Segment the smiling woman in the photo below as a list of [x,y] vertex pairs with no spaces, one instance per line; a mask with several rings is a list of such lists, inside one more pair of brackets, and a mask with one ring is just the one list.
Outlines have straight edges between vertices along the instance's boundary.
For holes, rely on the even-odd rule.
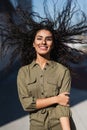
[[[80,35],[87,32],[87,22],[86,15],[82,12],[81,11],[82,17],[81,21],[80,21],[74,25],[72,25],[72,19],[73,15],[79,10],[75,10],[76,4],[76,3],[72,5],[72,0],[68,0],[65,4],[62,10],[63,11],[58,12],[58,10],[54,13],[54,17],[55,18],[51,17],[50,12],[48,12],[47,7],[48,7],[46,3],[48,1],[44,1],[44,9],[46,16],[47,17],[43,18],[41,16],[34,12],[30,13],[20,9],[18,9],[18,14],[21,21],[20,25],[15,25],[11,23],[10,26],[12,28],[1,28],[3,33],[4,38],[6,38],[2,45],[1,46],[2,50],[2,54],[3,54],[5,47],[14,46],[14,50],[12,54],[11,61],[10,63],[14,62],[14,59],[18,56],[18,60],[21,59],[22,65],[18,72],[17,79],[18,93],[20,101],[24,110],[29,112],[30,116],[30,130],[50,130],[48,129],[55,130],[73,130],[77,129],[72,125],[71,120],[72,116],[71,114],[69,100],[70,98],[69,93],[70,95],[71,81],[71,70],[69,65],[71,61],[73,63],[78,63],[81,53],[81,52],[68,46],[64,43],[77,43],[81,40],[75,38],[74,36],[79,34]],[[54,3],[54,12],[56,8],[56,3]],[[4,31],[8,31],[8,34],[4,33]]]
[[35,37],[35,39],[33,45],[34,46],[36,51],[37,51],[37,56],[39,54],[40,55],[44,55],[48,60],[50,56],[49,52],[51,51],[51,50],[53,46],[53,38],[51,33],[47,30],[40,30]]
[[[69,70],[66,67],[52,59],[52,52],[54,48],[55,44],[53,32],[47,25],[42,25],[44,26],[40,26],[38,30],[36,32],[33,39],[34,39],[32,45],[34,48],[36,56],[31,63],[23,67],[21,67],[18,73],[17,79],[18,91],[20,101],[24,109],[25,110],[30,112],[30,121],[31,119],[30,126],[30,130],[46,130],[44,129],[50,130],[48,129],[57,130],[71,130],[72,126],[71,128],[70,122],[71,114],[69,108],[69,96],[68,96],[70,91],[71,79]],[[62,109],[63,113],[61,111]],[[55,76],[56,74],[56,78]],[[38,120],[37,118],[38,116]]]

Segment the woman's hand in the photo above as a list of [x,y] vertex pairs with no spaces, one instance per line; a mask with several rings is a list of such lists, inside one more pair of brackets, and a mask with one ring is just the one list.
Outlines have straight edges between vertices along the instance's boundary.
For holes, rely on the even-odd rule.
[[38,109],[45,108],[54,104],[59,104],[65,106],[69,106],[69,95],[68,97],[69,93],[68,92],[64,92],[62,93],[57,96],[47,98],[39,99],[36,100],[36,108]]
[[68,92],[64,92],[62,93],[57,96],[56,97],[57,103],[64,106],[69,106],[69,99],[70,101],[69,93]]

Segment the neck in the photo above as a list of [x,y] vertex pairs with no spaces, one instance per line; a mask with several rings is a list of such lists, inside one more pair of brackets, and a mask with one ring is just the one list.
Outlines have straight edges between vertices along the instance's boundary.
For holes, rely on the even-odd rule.
[[39,55],[38,57],[37,55],[36,62],[37,63],[38,63],[42,69],[44,68],[46,64],[50,59],[49,57],[47,58]]

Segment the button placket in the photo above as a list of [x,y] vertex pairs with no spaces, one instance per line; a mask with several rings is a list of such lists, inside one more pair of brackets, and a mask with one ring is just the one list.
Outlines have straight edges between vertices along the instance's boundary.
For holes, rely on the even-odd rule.
[[41,92],[42,97],[44,94],[44,79],[43,72],[41,72],[40,76],[40,80]]

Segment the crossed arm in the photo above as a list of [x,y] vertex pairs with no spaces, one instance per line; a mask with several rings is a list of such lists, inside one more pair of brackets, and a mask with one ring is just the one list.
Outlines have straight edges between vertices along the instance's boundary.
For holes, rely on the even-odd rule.
[[[64,92],[62,93],[57,96],[52,97],[43,99],[37,99],[36,102],[36,108],[39,109],[47,107],[53,104],[59,104],[65,106],[69,106],[69,97],[65,95],[70,94],[68,92]],[[70,130],[70,128],[69,117],[61,117],[60,120],[61,125],[63,130]]]

